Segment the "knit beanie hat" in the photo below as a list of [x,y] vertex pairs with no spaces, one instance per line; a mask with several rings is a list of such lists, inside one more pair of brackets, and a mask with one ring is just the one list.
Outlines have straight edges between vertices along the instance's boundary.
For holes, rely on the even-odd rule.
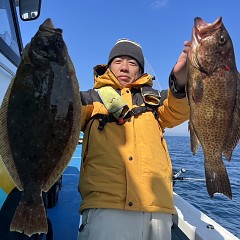
[[119,39],[115,45],[112,49],[109,55],[108,65],[110,65],[114,58],[121,56],[129,56],[135,59],[138,63],[142,73],[144,73],[144,58],[141,46],[139,43],[132,41],[128,39],[122,38],[124,39]]

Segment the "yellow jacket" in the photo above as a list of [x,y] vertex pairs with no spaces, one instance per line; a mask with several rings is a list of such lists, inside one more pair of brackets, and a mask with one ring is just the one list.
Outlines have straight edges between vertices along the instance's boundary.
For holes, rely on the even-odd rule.
[[7,194],[9,194],[11,191],[15,186],[15,184],[9,174],[4,165],[2,161],[1,156],[0,157],[0,191],[1,189]]
[[[159,118],[157,122],[152,112],[145,112],[138,116],[133,117],[122,125],[119,125],[114,122],[107,123],[102,131],[98,131],[99,119],[89,119],[97,113],[108,114],[107,110],[98,98],[95,90],[92,89],[86,92],[81,92],[82,102],[82,130],[84,134],[82,149],[82,161],[79,188],[82,198],[81,211],[88,208],[110,208],[140,211],[157,212],[174,213],[172,181],[172,167],[166,143],[163,134],[163,129],[167,127],[171,128],[184,122],[189,118],[189,107],[186,98],[180,99],[175,98],[169,89],[167,98],[162,105],[158,108]],[[102,73],[95,73],[95,80],[94,89],[100,88],[104,86],[110,86],[115,89],[119,89],[122,97],[125,101],[130,109],[144,104],[137,90],[144,85],[152,86],[152,77],[147,74],[143,75],[133,83],[123,86],[118,81],[110,69],[105,69],[101,67]]]

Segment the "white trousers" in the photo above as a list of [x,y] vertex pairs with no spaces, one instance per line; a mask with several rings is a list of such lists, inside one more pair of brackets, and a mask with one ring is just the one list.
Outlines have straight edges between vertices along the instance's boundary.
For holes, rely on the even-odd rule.
[[89,209],[83,211],[82,218],[82,223],[80,226],[78,236],[78,240],[171,240],[172,215],[164,213],[156,213],[132,211],[119,210],[115,209]]

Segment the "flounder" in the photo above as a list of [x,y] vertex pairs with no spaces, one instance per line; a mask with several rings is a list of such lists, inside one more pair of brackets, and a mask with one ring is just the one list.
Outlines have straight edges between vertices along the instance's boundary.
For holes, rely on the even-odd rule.
[[18,231],[30,236],[36,233],[47,233],[47,222],[45,210],[42,198],[42,191],[47,192],[63,172],[71,158],[75,150],[79,140],[81,120],[81,105],[79,87],[74,67],[68,53],[67,48],[62,36],[62,30],[54,28],[51,19],[47,19],[41,26],[31,41],[23,50],[23,58],[17,70],[16,75],[10,84],[3,101],[0,112],[0,155],[9,173],[19,190],[23,191],[23,195],[17,208],[10,227],[10,231]]

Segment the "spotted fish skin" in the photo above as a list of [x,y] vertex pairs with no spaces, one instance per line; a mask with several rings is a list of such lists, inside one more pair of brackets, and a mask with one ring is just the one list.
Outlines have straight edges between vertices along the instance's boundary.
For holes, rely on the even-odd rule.
[[22,232],[29,236],[36,233],[46,233],[48,229],[46,215],[42,198],[42,191],[48,191],[65,169],[75,150],[79,139],[81,120],[81,107],[79,87],[74,67],[69,56],[67,48],[62,36],[62,30],[54,28],[51,19],[47,19],[41,26],[31,41],[23,50],[23,58],[17,70],[15,78],[12,81],[5,95],[0,112],[0,155],[9,173],[19,190],[23,191],[23,195],[17,208],[10,227],[10,231],[15,231]]
[[208,192],[211,198],[217,193],[221,193],[232,199],[232,192],[228,174],[222,159],[223,154],[229,162],[231,158],[232,153],[238,142],[240,137],[240,80],[235,61],[234,49],[231,38],[222,21],[220,16],[216,21],[211,24],[206,22],[200,18],[195,18],[190,49],[188,54],[187,67],[187,94],[190,106],[190,117],[189,126],[191,142],[191,151],[196,154],[201,144],[204,155],[206,182]]

